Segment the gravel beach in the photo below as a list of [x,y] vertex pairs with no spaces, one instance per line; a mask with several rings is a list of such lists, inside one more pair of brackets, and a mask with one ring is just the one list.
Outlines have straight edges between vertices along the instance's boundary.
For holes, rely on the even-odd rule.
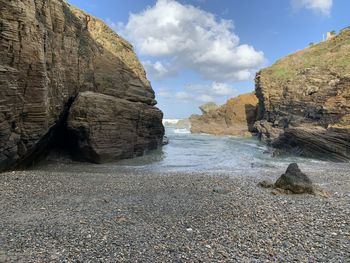
[[257,183],[264,179],[273,181],[280,175],[281,171],[263,172],[258,176],[244,175],[238,176],[207,174],[153,174],[137,172],[67,172],[62,172],[58,166],[56,170],[37,170],[12,172],[0,174],[0,262],[272,262],[350,262],[350,172],[347,168],[307,171],[313,181],[332,193],[330,199],[309,195],[273,195],[270,190],[257,187]]

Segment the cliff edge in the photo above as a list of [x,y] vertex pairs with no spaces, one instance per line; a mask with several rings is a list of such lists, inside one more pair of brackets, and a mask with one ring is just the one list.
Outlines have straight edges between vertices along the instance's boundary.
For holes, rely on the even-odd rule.
[[259,100],[258,121],[254,126],[262,139],[266,141],[281,152],[287,151],[303,156],[338,161],[350,160],[350,29],[345,29],[332,39],[299,51],[280,60],[270,67],[259,72],[256,77],[256,93]]
[[19,0],[0,0],[0,170],[15,168],[19,166],[31,164],[44,156],[54,147],[64,147],[76,158],[97,163],[140,155],[146,151],[160,146],[164,132],[162,121],[162,112],[155,107],[156,102],[154,93],[143,68],[136,56],[131,45],[113,31],[100,20],[91,16],[61,0],[32,0],[23,2]]

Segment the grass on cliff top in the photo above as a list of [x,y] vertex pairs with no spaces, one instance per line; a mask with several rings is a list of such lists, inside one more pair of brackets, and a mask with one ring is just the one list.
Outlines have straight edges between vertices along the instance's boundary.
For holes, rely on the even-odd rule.
[[275,80],[283,82],[294,78],[301,70],[310,68],[323,70],[327,69],[338,72],[342,75],[350,75],[350,29],[346,29],[340,33],[333,39],[314,45],[290,55],[278,61],[270,67],[264,70],[267,73]]

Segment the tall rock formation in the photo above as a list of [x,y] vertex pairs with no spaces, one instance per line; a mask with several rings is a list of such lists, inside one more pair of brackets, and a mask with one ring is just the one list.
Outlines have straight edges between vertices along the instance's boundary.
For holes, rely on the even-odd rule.
[[147,150],[157,148],[161,143],[164,132],[162,122],[162,112],[155,107],[155,96],[144,70],[136,56],[131,45],[115,33],[101,21],[77,9],[62,0],[0,0],[0,170],[7,169],[32,162],[46,154],[49,148],[59,144],[64,145],[80,159],[96,162],[101,162],[140,155]]
[[255,121],[256,121],[257,109],[258,101],[254,93],[249,93],[247,94],[243,94],[229,100],[223,105],[217,108],[211,108],[206,111],[203,111],[203,115],[193,115],[190,117],[191,127],[191,133],[204,133],[218,135],[226,135],[249,136]]
[[283,151],[286,150],[304,156],[341,161],[350,159],[350,29],[346,29],[332,39],[310,47],[283,58],[270,67],[259,72],[256,77],[256,93],[259,99],[259,120],[255,126],[261,137],[275,147]]

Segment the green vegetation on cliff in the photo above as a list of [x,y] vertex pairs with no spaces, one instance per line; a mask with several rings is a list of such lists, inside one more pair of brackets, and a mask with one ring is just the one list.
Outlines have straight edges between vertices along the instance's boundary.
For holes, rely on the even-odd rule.
[[328,70],[332,72],[337,72],[341,75],[345,75],[350,76],[350,29],[345,29],[331,40],[325,41],[318,44],[314,44],[307,48],[290,55],[278,61],[267,70],[275,80],[284,82],[291,79],[297,75],[308,69],[319,68],[322,70]]

